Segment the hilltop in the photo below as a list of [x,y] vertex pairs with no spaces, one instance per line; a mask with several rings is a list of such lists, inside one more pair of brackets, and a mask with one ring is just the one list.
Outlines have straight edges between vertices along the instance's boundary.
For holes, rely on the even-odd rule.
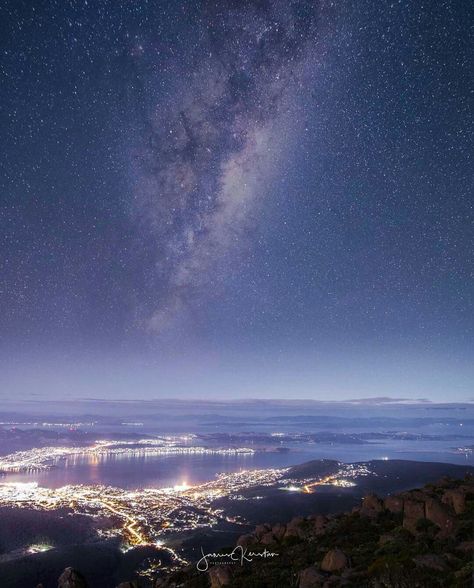
[[[252,533],[241,536],[237,542],[238,551],[233,553],[261,553],[265,550],[278,555],[266,558],[258,556],[240,566],[240,560],[231,565],[211,565],[216,559],[209,556],[209,570],[204,573],[190,567],[157,582],[155,587],[164,588],[272,588],[278,586],[301,588],[421,588],[432,587],[467,588],[472,586],[473,568],[474,478],[470,474],[463,479],[442,478],[438,482],[416,489],[390,495],[382,498],[374,494],[366,495],[361,503],[350,512],[333,515],[313,515],[295,518],[275,524],[259,524]],[[218,551],[230,554],[236,545]]]

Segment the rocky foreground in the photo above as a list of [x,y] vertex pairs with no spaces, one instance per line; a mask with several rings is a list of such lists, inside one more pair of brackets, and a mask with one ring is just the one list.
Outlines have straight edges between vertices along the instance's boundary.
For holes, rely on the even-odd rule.
[[[257,525],[253,533],[241,536],[238,540],[238,554],[244,553],[253,562],[243,561],[239,557],[232,563],[228,557],[220,557],[221,564],[216,564],[216,558],[209,556],[209,570],[199,572],[194,565],[156,581],[155,588],[271,588],[275,587],[318,588],[352,587],[357,588],[469,588],[473,587],[474,525],[474,477],[470,476],[462,480],[444,478],[436,483],[417,489],[382,498],[372,494],[365,497],[361,505],[349,513],[328,516],[320,515],[297,517],[286,523]],[[58,588],[91,588],[77,571],[67,568],[59,580]],[[261,553],[265,551],[277,554],[270,558],[252,557],[251,553]],[[139,588],[139,583],[121,583],[118,588]],[[231,553],[237,546],[218,550],[221,555]]]

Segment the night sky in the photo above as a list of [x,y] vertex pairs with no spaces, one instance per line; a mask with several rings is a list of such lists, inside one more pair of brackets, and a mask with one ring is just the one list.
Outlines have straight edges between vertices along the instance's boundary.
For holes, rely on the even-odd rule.
[[472,61],[469,36],[470,4],[464,0],[242,1],[115,0],[1,1],[0,301],[0,395],[30,398],[280,397],[326,399],[379,396],[449,400],[474,400],[472,282]]

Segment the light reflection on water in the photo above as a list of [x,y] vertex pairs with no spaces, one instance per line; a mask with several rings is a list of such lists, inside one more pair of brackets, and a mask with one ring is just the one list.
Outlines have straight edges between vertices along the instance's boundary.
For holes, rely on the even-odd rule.
[[134,453],[126,454],[79,454],[57,461],[57,466],[51,470],[8,475],[8,481],[37,481],[40,485],[54,488],[70,484],[102,484],[128,488],[173,486],[184,481],[191,485],[212,479],[218,472],[229,472],[253,468],[285,467],[301,463],[313,459],[333,459],[350,462],[385,458],[444,462],[474,465],[474,456],[457,454],[453,450],[453,442],[440,441],[436,442],[414,441],[388,441],[382,443],[362,445],[330,444],[302,444],[290,446],[290,452],[282,453],[269,451],[252,454],[220,455],[222,454],[154,455]]

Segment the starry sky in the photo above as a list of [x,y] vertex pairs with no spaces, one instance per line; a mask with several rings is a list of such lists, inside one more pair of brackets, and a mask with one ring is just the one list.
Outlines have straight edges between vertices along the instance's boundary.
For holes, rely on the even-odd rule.
[[377,396],[444,401],[473,400],[472,223],[472,59],[469,34],[470,5],[463,0],[424,2],[420,0],[51,0],[47,1],[1,0],[0,284],[0,394],[28,398],[290,398],[339,399]]

